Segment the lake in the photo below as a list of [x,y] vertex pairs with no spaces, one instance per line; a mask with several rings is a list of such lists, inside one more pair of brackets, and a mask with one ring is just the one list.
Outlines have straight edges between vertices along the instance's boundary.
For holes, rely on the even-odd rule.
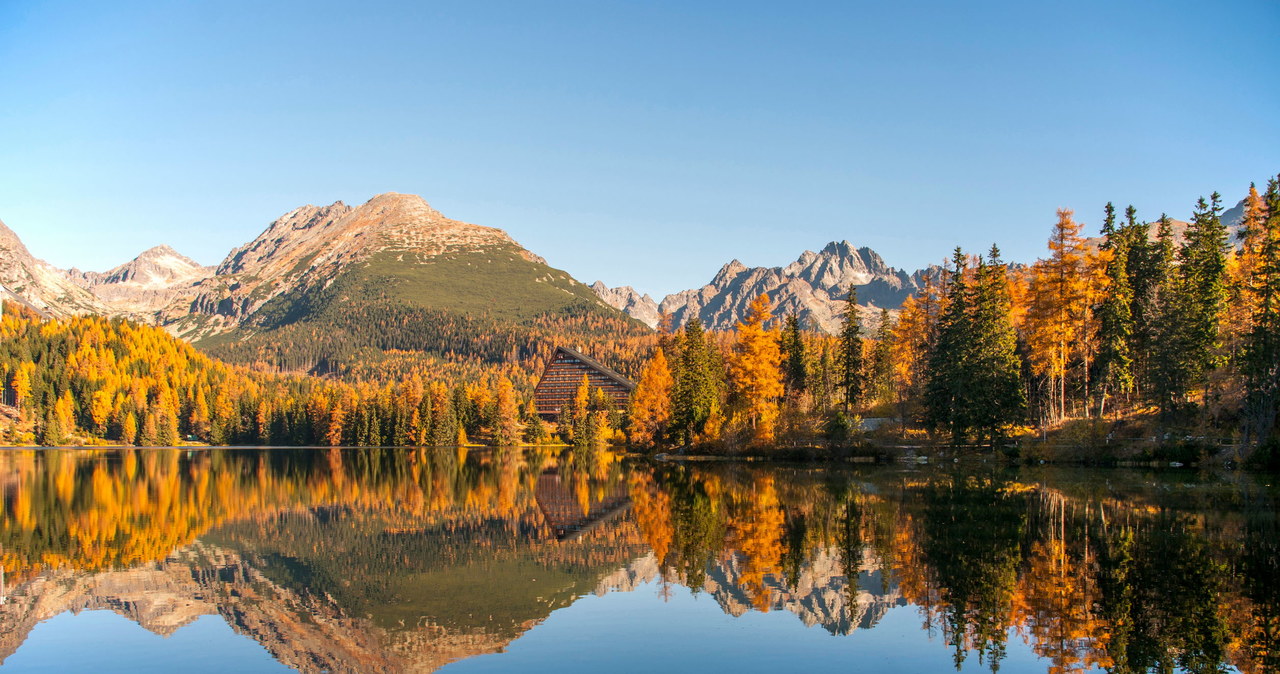
[[652,462],[598,450],[334,449],[5,450],[0,455],[0,671],[473,672],[855,671],[860,672],[1280,672],[1280,535],[1272,476],[1235,473],[1008,467],[994,464],[912,465],[774,465],[758,462]]

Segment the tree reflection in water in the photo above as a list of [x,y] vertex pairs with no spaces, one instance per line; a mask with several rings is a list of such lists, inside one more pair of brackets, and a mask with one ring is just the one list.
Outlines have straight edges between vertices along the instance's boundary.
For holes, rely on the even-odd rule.
[[452,660],[498,649],[584,594],[631,589],[650,579],[710,595],[728,613],[786,610],[837,635],[872,628],[894,607],[913,604],[925,630],[949,644],[958,668],[972,657],[996,672],[1014,638],[1028,645],[1051,672],[1277,671],[1280,667],[1280,554],[1273,492],[1247,478],[1167,480],[1126,472],[1038,471],[968,473],[886,467],[806,469],[752,464],[648,464],[597,450],[462,451],[449,449],[11,451],[0,456],[0,548],[7,602],[0,606],[0,656],[17,650],[34,623],[70,609],[110,608],[164,634],[203,614],[218,613],[285,663],[305,671],[430,670]]

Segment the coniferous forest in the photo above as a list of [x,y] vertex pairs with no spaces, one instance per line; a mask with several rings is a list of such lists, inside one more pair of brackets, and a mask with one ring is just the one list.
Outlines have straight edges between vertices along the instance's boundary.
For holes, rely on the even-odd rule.
[[[157,328],[97,316],[45,321],[9,303],[0,330],[0,372],[4,385],[3,440],[15,444],[121,443],[125,444],[420,445],[624,442],[650,448],[844,448],[906,441],[999,448],[1021,440],[1091,447],[1143,442],[1200,456],[1228,448],[1267,463],[1276,454],[1280,369],[1280,182],[1249,190],[1238,235],[1229,238],[1218,194],[1200,200],[1185,227],[1163,215],[1151,222],[1106,204],[1099,238],[1087,239],[1072,211],[1059,210],[1043,257],[1028,265],[1006,262],[996,246],[977,254],[956,248],[942,271],[897,310],[859,321],[856,288],[850,288],[843,328],[833,336],[810,329],[794,316],[776,315],[769,297],[761,294],[733,332],[707,332],[696,318],[674,331],[667,320],[647,334],[630,322],[595,314],[549,315],[521,324],[386,305],[376,317],[363,310],[279,326],[269,339],[210,341],[198,349]],[[638,381],[627,411],[585,385],[555,424],[536,416],[530,396],[543,362],[557,342],[572,344]]]

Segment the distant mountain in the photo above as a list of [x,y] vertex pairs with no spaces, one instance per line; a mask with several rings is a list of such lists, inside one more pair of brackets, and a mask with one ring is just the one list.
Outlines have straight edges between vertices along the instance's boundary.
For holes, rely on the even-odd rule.
[[67,273],[33,257],[15,233],[0,221],[0,286],[43,311],[54,316],[65,316],[89,313],[109,313],[112,309],[102,302],[86,289],[75,283]]
[[193,300],[186,312],[172,313],[161,319],[180,335],[199,339],[245,325],[257,328],[279,327],[317,314],[337,302],[388,301],[405,306],[512,320],[530,320],[543,313],[563,311],[574,305],[616,316],[613,310],[568,273],[548,266],[544,259],[523,248],[502,230],[447,219],[417,196],[387,192],[354,209],[340,202],[321,207],[307,205],[284,214],[252,241],[232,251],[217,268],[215,274],[197,284]]
[[850,284],[857,288],[860,311],[865,320],[883,309],[896,309],[923,284],[926,275],[937,272],[935,268],[911,273],[888,266],[876,252],[866,247],[856,248],[847,241],[830,243],[819,252],[806,251],[795,261],[784,267],[747,267],[736,259],[726,264],[706,286],[669,295],[658,304],[628,287],[609,288],[599,281],[591,287],[606,302],[644,322],[655,325],[660,311],[669,314],[676,328],[696,317],[710,329],[729,330],[743,318],[750,302],[760,294],[767,293],[775,304],[775,316],[794,314],[808,327],[835,333],[841,324]]
[[[711,329],[732,330],[753,297],[766,292],[774,299],[777,317],[794,313],[809,327],[834,333],[839,327],[849,284],[856,286],[864,320],[883,308],[893,310],[921,287],[925,277],[939,273],[937,267],[911,272],[888,266],[875,251],[834,241],[818,252],[807,251],[786,267],[748,267],[733,259],[708,284],[656,300],[628,286],[611,288],[598,281],[590,288],[521,246],[502,230],[450,220],[416,196],[386,192],[355,208],[342,203],[296,208],[274,221],[257,238],[234,250],[215,268],[202,266],[167,246],[152,247],[131,261],[105,272],[64,271],[33,257],[15,234],[0,222],[0,286],[50,315],[105,314],[161,325],[186,339],[230,343],[299,323],[336,324],[378,307],[510,324],[529,324],[542,316],[628,316],[653,328],[664,311],[678,328],[696,316]],[[1243,200],[1222,214],[1234,243],[1243,213]],[[382,340],[396,348],[413,346],[414,338]],[[1174,235],[1180,237],[1187,223],[1174,220]]]
[[200,265],[165,244],[148,249],[131,261],[105,272],[81,272],[73,268],[68,274],[72,281],[84,287],[116,314],[123,314],[144,322],[155,322],[157,315],[176,303],[179,311],[194,298],[195,285],[214,274],[215,268]]
[[658,304],[647,294],[641,294],[630,286],[621,286],[614,288],[610,288],[598,280],[589,287],[606,303],[653,328],[658,326],[660,319]]

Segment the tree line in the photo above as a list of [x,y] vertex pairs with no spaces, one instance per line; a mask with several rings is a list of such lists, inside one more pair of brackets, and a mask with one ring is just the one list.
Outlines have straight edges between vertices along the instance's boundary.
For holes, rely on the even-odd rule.
[[794,315],[774,320],[768,296],[759,296],[733,334],[708,335],[697,320],[664,337],[644,368],[631,404],[630,438],[640,444],[772,443],[791,438],[847,439],[857,415],[893,416],[904,425],[956,443],[991,442],[1035,429],[1051,430],[1080,419],[1127,423],[1147,431],[1225,435],[1245,444],[1275,442],[1280,383],[1280,180],[1276,178],[1261,193],[1251,185],[1236,241],[1230,241],[1218,193],[1197,202],[1191,222],[1181,224],[1164,215],[1153,222],[1142,222],[1131,205],[1120,218],[1111,203],[1105,207],[1100,239],[1086,239],[1071,210],[1059,210],[1045,257],[1026,267],[1007,264],[995,245],[984,255],[968,255],[958,247],[943,271],[893,315],[883,310],[877,320],[863,321],[851,286],[841,333],[831,336],[805,330]]

